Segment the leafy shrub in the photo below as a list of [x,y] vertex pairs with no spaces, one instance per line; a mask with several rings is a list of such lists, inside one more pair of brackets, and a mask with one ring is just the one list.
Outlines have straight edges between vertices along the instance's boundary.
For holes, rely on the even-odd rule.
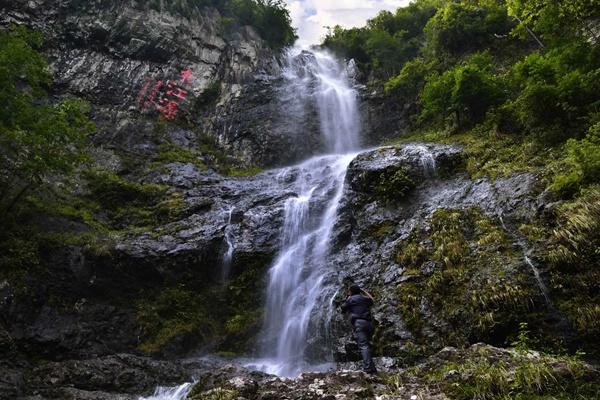
[[488,109],[493,106],[502,103],[504,99],[501,80],[493,74],[491,59],[488,54],[476,54],[463,64],[440,74],[434,74],[427,79],[421,98],[422,108],[421,117],[425,119],[442,120],[454,114],[457,126],[468,125],[483,120]]
[[339,26],[334,27],[325,38],[324,45],[331,49],[336,53],[344,57],[353,59],[363,66],[372,68],[377,76],[387,78],[398,73],[404,63],[418,56],[424,39],[423,28],[436,9],[435,2],[427,0],[418,0],[402,8],[398,8],[396,12],[383,11],[368,22],[366,28],[358,28],[344,29]]
[[0,32],[0,119],[0,206],[6,215],[22,198],[25,193],[41,185],[50,176],[70,173],[80,163],[85,159],[85,136],[93,131],[93,126],[84,114],[90,109],[87,104],[77,100],[66,100],[58,104],[52,104],[47,97],[46,90],[51,82],[46,61],[39,51],[42,44],[41,36],[22,27]]
[[564,204],[558,209],[557,228],[553,231],[548,259],[551,266],[551,282],[553,291],[558,299],[559,308],[568,316],[582,337],[589,341],[593,347],[598,348],[600,335],[600,271],[598,267],[600,263],[600,188],[595,185],[583,192],[581,196],[573,201]]
[[400,73],[387,81],[384,86],[385,93],[405,101],[416,100],[423,88],[427,76],[433,72],[433,63],[420,59],[415,59],[405,63]]
[[584,185],[597,182],[600,182],[600,135],[597,130],[600,130],[600,123],[597,124],[591,128],[587,137],[579,141],[571,138],[565,145],[565,154],[563,158],[560,162],[562,166],[562,171],[554,177],[552,182],[549,187],[564,197],[569,197],[577,193]]
[[515,64],[510,75],[510,82],[517,94],[516,98],[508,104],[528,132],[536,134],[542,142],[550,144],[559,143],[570,137],[580,137],[587,128],[586,119],[597,110],[600,75],[600,62],[589,59],[591,52],[589,45],[582,43],[573,43],[550,51],[542,55],[536,53],[528,56],[521,61]]
[[528,28],[535,30],[544,38],[554,42],[563,40],[568,37],[581,35],[592,38],[598,39],[598,35],[593,29],[593,23],[600,15],[600,10],[596,2],[592,0],[558,0],[554,1],[534,0],[507,0],[509,13],[520,21],[515,33],[524,37],[529,34]]
[[494,1],[466,2],[455,2],[451,1],[446,3],[428,22],[424,29],[428,42],[428,49],[437,56],[442,56],[446,55],[455,56],[468,52],[482,49],[490,45],[495,38],[505,35],[512,29],[512,23],[508,16],[506,8]]

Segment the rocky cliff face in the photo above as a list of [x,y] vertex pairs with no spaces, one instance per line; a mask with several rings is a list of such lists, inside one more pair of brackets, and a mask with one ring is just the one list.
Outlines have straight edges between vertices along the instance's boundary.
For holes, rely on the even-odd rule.
[[[82,5],[74,1],[18,1],[0,2],[2,13],[0,25],[24,24],[42,32],[46,39],[45,51],[50,61],[55,83],[54,94],[59,97],[72,95],[87,99],[93,106],[93,119],[100,129],[93,139],[96,146],[151,156],[162,139],[171,140],[192,149],[197,148],[203,135],[210,135],[238,164],[267,166],[288,163],[304,157],[312,149],[297,143],[296,138],[286,135],[285,115],[280,115],[277,92],[280,66],[277,53],[268,48],[252,27],[246,26],[230,31],[223,25],[222,18],[216,10],[208,8],[202,12],[183,16],[165,10],[159,11],[137,2],[101,1]],[[158,118],[161,97],[169,88],[167,83],[181,83],[183,71],[189,71],[189,78],[182,87],[186,90],[185,97],[170,97],[178,102],[179,113],[158,138],[155,123]],[[164,83],[158,93],[152,93],[159,83]]]
[[[0,398],[134,398],[158,385],[188,382],[193,374],[212,366],[150,360],[143,353],[170,359],[200,352],[218,352],[226,356],[251,353],[261,322],[266,271],[278,249],[286,200],[298,195],[292,184],[301,166],[269,170],[249,177],[227,177],[205,167],[211,156],[239,166],[290,164],[321,147],[314,117],[299,122],[281,112],[294,101],[292,93],[282,93],[281,63],[249,26],[230,33],[223,30],[216,10],[185,17],[140,6],[135,2],[98,1],[81,4],[75,1],[0,1],[1,24],[22,23],[45,32],[55,84],[53,96],[77,95],[90,101],[99,129],[92,140],[97,165],[163,191],[164,199],[151,209],[162,213],[157,223],[102,233],[92,245],[46,245],[42,265],[19,282],[0,281]],[[405,365],[450,345],[460,347],[481,341],[504,346],[517,331],[519,322],[530,321],[553,337],[569,336],[544,294],[543,281],[519,228],[549,206],[539,190],[536,174],[522,174],[498,180],[472,179],[464,172],[462,149],[452,146],[415,144],[364,151],[349,166],[328,260],[340,274],[328,277],[331,286],[356,281],[376,294],[376,354],[393,357],[379,362]],[[212,384],[196,388],[197,399],[216,389],[235,395],[251,386],[248,398],[276,398],[280,392],[291,398],[338,397],[329,389],[353,391],[346,398],[391,394],[379,380],[346,373],[309,375],[293,382],[226,368],[216,372],[221,383],[241,375],[244,385]],[[363,105],[370,144],[401,131],[403,110],[387,110],[383,99],[368,94],[369,101]],[[177,83],[188,92],[173,120],[158,119],[157,98],[145,105],[157,81]],[[342,316],[334,313],[332,336],[336,362],[357,360],[357,350]],[[93,230],[86,223],[39,215],[40,224],[50,231],[83,235]],[[197,151],[191,159],[170,159],[164,145]],[[107,206],[94,212],[101,222],[112,221],[112,210]],[[320,356],[332,349],[315,340],[311,353]],[[211,137],[221,150],[204,151],[206,136]],[[103,194],[84,186],[76,190],[88,197]],[[412,395],[425,381],[394,394]],[[134,214],[148,211],[125,208],[125,224]],[[316,199],[312,207],[323,207],[326,199]],[[447,398],[439,390],[429,398]],[[111,205],[120,210],[120,200]]]

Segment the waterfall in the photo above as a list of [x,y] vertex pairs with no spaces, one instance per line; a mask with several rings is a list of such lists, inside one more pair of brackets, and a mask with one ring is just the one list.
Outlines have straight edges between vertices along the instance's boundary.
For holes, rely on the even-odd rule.
[[338,206],[342,196],[347,167],[354,157],[359,141],[360,121],[357,103],[357,93],[351,86],[345,69],[340,62],[327,52],[320,50],[303,50],[295,48],[287,52],[287,64],[284,70],[285,82],[283,93],[295,93],[297,109],[306,109],[307,104],[316,108],[319,120],[320,132],[328,155],[317,156],[299,165],[282,170],[282,178],[294,171],[296,196],[289,198],[285,204],[285,217],[281,237],[281,247],[274,263],[269,270],[265,321],[262,335],[263,339],[262,359],[253,362],[249,366],[282,376],[293,376],[311,367],[305,357],[309,340],[327,340],[316,327],[329,322],[314,320],[325,317],[314,314],[320,304],[325,308],[332,303],[325,282],[336,271],[326,263],[330,238],[336,219]]
[[[287,101],[291,109],[282,111],[297,116],[293,120],[298,121],[298,116],[308,118],[302,111],[312,107],[316,109],[323,144],[327,154],[313,157],[298,165],[282,169],[276,176],[279,185],[291,182],[295,195],[286,200],[284,206],[284,218],[278,254],[269,271],[264,325],[262,331],[261,359],[245,360],[245,366],[282,376],[293,377],[306,370],[317,370],[324,367],[308,360],[306,354],[309,341],[327,343],[328,327],[333,311],[333,298],[339,287],[327,284],[335,274],[335,268],[327,263],[331,235],[336,221],[338,206],[343,195],[344,183],[348,166],[357,153],[359,144],[360,120],[357,103],[357,92],[351,87],[345,67],[325,50],[305,50],[294,48],[287,51],[282,96],[293,96],[293,102]],[[186,383],[177,387],[168,388],[158,387],[153,396],[139,400],[184,400],[191,390],[193,383]],[[222,257],[224,277],[228,275],[234,248],[232,217],[234,207],[228,210],[225,237],[226,248]]]
[[222,277],[224,281],[229,277],[233,255],[234,249],[233,234],[232,217],[235,207],[233,206],[229,209],[228,213],[227,226],[226,224],[224,236],[227,247],[225,252],[222,257]]
[[181,385],[176,387],[157,387],[153,395],[149,397],[139,397],[139,400],[184,400],[190,392],[193,387],[193,383],[185,383]]
[[326,50],[308,50],[297,47],[293,47],[285,52],[285,66],[283,70],[284,84],[281,92],[282,102],[287,108],[281,112],[285,115],[295,114],[295,123],[302,124],[302,120],[314,117],[307,113],[307,109],[316,109],[321,134],[326,152],[333,154],[342,154],[358,149],[361,123],[358,108],[358,94],[350,84],[347,68]]

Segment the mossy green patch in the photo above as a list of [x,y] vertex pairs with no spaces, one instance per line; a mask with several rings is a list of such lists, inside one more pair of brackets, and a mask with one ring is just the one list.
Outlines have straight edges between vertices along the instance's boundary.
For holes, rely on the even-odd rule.
[[368,227],[361,232],[361,236],[373,238],[379,240],[387,236],[393,232],[397,224],[393,221],[383,221],[374,224]]
[[245,260],[243,254],[239,259],[244,268],[227,282],[223,284],[217,282],[210,284],[202,283],[163,288],[152,293],[147,293],[137,304],[138,321],[144,332],[140,349],[145,352],[155,354],[167,351],[175,344],[178,351],[185,352],[188,346],[211,345],[219,352],[238,355],[245,353],[252,348],[254,337],[259,333],[262,320],[262,297],[264,293],[264,271],[270,263],[270,256],[253,254]]
[[466,210],[441,209],[435,212],[425,226],[418,227],[398,247],[396,261],[406,269],[405,273],[410,279],[398,285],[399,311],[415,336],[416,343],[422,345],[433,345],[426,338],[425,332],[434,332],[440,341],[437,345],[462,345],[470,341],[490,341],[503,344],[523,316],[531,312],[537,293],[520,267],[519,256],[512,250],[509,239],[496,223],[475,208]]
[[208,341],[215,334],[217,327],[209,299],[212,294],[206,291],[198,291],[182,287],[166,288],[155,297],[142,300],[137,304],[138,314],[138,321],[144,332],[143,339],[138,348],[147,353],[158,353],[174,340],[189,340],[191,345],[201,341]]
[[223,171],[224,174],[231,177],[247,177],[255,175],[264,171],[263,170],[262,168],[253,166],[254,167],[240,168],[230,168],[228,169]]
[[196,385],[188,395],[185,400],[235,400],[240,398],[240,394],[238,390],[219,387],[210,390],[204,391],[200,389],[196,389],[200,385]]
[[404,143],[417,141],[422,142],[430,142],[461,145],[464,149],[465,164],[467,173],[473,178],[480,178],[486,176],[493,179],[506,177],[514,173],[531,172],[536,172],[544,169],[552,159],[558,157],[561,149],[542,146],[532,138],[500,134],[490,126],[479,126],[460,134],[454,134],[442,131],[416,131],[409,135],[393,141],[390,143],[400,145]]
[[498,353],[491,348],[481,347],[476,350],[468,349],[465,354],[438,362],[431,362],[406,370],[402,374],[389,376],[386,381],[392,393],[397,386],[397,382],[419,382],[423,387],[434,386],[452,400],[470,400],[474,399],[493,400],[526,399],[530,400],[553,399],[596,399],[600,393],[600,384],[592,378],[598,374],[575,357],[549,355],[525,352],[504,352]]
[[164,144],[159,147],[159,153],[149,168],[155,169],[163,165],[176,162],[186,163],[190,163],[196,166],[201,171],[207,168],[205,164],[200,157],[201,156],[200,152],[189,149],[170,143]]
[[551,231],[549,251],[546,258],[550,267],[550,283],[552,294],[557,300],[557,304],[560,310],[565,313],[581,337],[586,343],[586,350],[597,355],[600,347],[600,268],[600,198],[600,187],[595,186],[583,192],[579,198],[562,204],[557,211],[557,226]]
[[112,172],[100,170],[88,170],[85,174],[90,192],[90,197],[101,204],[106,209],[110,209],[126,204],[145,205],[154,203],[164,195],[167,187],[153,184],[144,184],[130,181]]
[[106,215],[108,224],[111,230],[130,230],[136,227],[154,227],[178,218],[185,207],[185,203],[180,192],[172,191],[167,194],[167,187],[163,185],[140,183],[128,180],[114,173],[98,170],[92,170],[85,173],[88,183],[89,191],[85,198],[89,212]]
[[375,195],[388,202],[395,202],[405,197],[411,190],[415,188],[416,184],[410,175],[410,173],[407,168],[402,167],[394,171],[384,171],[380,173],[377,181],[373,189]]

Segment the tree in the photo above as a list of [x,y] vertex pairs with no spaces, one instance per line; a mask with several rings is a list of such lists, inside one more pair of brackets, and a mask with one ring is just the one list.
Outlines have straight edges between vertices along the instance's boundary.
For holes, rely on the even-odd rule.
[[509,77],[511,85],[517,92],[516,98],[510,102],[510,106],[519,120],[529,133],[534,133],[542,141],[549,144],[561,143],[570,137],[582,137],[589,125],[589,120],[598,112],[600,84],[600,62],[588,44],[575,41],[571,44],[558,47],[543,54],[534,53],[515,64]]
[[428,42],[428,49],[436,57],[449,56],[457,56],[475,50],[480,50],[488,46],[499,37],[505,36],[510,32],[513,25],[508,17],[507,10],[504,6],[492,1],[480,1],[475,3],[469,2],[449,2],[432,17],[425,27],[425,32]]
[[367,22],[366,28],[343,29],[337,26],[328,34],[323,44],[341,56],[354,59],[364,67],[370,67],[377,77],[388,78],[398,72],[404,63],[418,56],[424,41],[423,29],[427,22],[435,13],[437,1],[429,0],[418,0],[406,7],[400,8],[394,13],[387,11],[383,11]]
[[384,88],[386,94],[396,97],[405,101],[411,101],[416,99],[419,95],[425,83],[427,76],[431,74],[434,70],[434,63],[426,61],[422,59],[414,59],[405,63],[400,73],[386,82]]
[[593,28],[600,17],[600,5],[597,0],[556,0],[552,1],[538,0],[507,0],[509,14],[517,19],[519,23],[516,33],[524,36],[529,28],[538,33],[544,38],[553,40],[563,41],[571,36],[581,35],[596,42],[600,39],[598,30]]
[[38,51],[42,43],[41,36],[22,28],[13,28],[8,31],[0,31],[0,101],[3,105],[0,114],[0,205],[5,213],[11,210],[26,192],[40,184],[51,175],[71,172],[84,157],[85,136],[93,130],[93,126],[86,117],[87,106],[78,100],[66,100],[58,104],[51,104],[45,93],[51,81],[45,59]]
[[323,44],[337,54],[349,59],[353,59],[360,64],[364,65],[369,63],[370,59],[365,49],[365,45],[368,35],[368,30],[361,28],[355,28],[345,29],[338,25],[332,28],[325,38]]
[[422,107],[421,116],[426,119],[438,120],[454,114],[458,126],[467,125],[481,121],[490,107],[500,104],[505,100],[500,80],[493,73],[491,59],[487,53],[474,55],[465,63],[447,71],[440,75],[435,73],[428,78],[421,97]]

